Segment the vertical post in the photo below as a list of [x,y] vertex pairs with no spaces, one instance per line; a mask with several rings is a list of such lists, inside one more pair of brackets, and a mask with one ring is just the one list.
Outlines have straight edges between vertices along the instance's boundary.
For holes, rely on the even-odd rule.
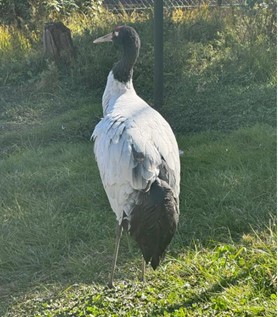
[[163,0],[155,0],[154,3],[154,104],[155,108],[161,107],[163,103]]

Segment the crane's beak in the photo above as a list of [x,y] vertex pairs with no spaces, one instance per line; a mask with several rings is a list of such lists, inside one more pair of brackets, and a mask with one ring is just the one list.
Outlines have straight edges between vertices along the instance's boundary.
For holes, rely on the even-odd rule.
[[113,41],[113,33],[108,33],[110,34],[105,35],[94,40],[93,43],[98,44],[96,43],[111,42]]

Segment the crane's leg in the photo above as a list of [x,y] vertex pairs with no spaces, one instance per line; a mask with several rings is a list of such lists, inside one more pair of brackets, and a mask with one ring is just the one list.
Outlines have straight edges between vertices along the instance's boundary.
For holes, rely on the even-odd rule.
[[144,257],[142,257],[142,266],[141,277],[141,281],[144,282],[145,282],[145,273],[146,263]]
[[109,280],[108,285],[111,289],[113,286],[114,274],[117,260],[119,248],[120,240],[123,228],[122,229],[122,225],[120,225],[117,221],[116,233],[116,237],[114,253],[113,257],[112,266],[111,274]]

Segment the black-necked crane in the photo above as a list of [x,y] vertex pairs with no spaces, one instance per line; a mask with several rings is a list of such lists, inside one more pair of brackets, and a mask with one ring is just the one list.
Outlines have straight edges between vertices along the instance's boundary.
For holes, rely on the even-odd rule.
[[145,264],[150,263],[153,269],[157,268],[175,232],[178,223],[179,213],[180,163],[178,146],[174,135],[170,126],[162,116],[137,95],[134,89],[132,80],[133,68],[139,54],[140,44],[140,39],[137,33],[131,26],[118,26],[110,33],[95,40],[93,43],[112,42],[122,49],[122,55],[119,61],[115,63],[108,76],[106,87],[102,98],[103,118],[96,126],[92,135],[94,142],[94,151],[102,182],[111,206],[116,216],[117,223],[116,240],[111,273],[108,286],[113,287],[114,274],[122,231],[124,227],[137,242],[143,254],[142,273],[142,280],[144,280]]

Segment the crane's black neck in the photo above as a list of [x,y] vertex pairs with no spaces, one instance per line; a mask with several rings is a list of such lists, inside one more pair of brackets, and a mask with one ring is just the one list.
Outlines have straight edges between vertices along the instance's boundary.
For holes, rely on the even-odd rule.
[[122,44],[123,53],[121,59],[116,63],[114,65],[112,69],[114,76],[115,79],[123,83],[127,83],[128,82],[132,79],[133,71],[133,67],[136,61],[139,54],[140,43],[140,39],[134,39],[131,41],[126,42],[123,46]]

